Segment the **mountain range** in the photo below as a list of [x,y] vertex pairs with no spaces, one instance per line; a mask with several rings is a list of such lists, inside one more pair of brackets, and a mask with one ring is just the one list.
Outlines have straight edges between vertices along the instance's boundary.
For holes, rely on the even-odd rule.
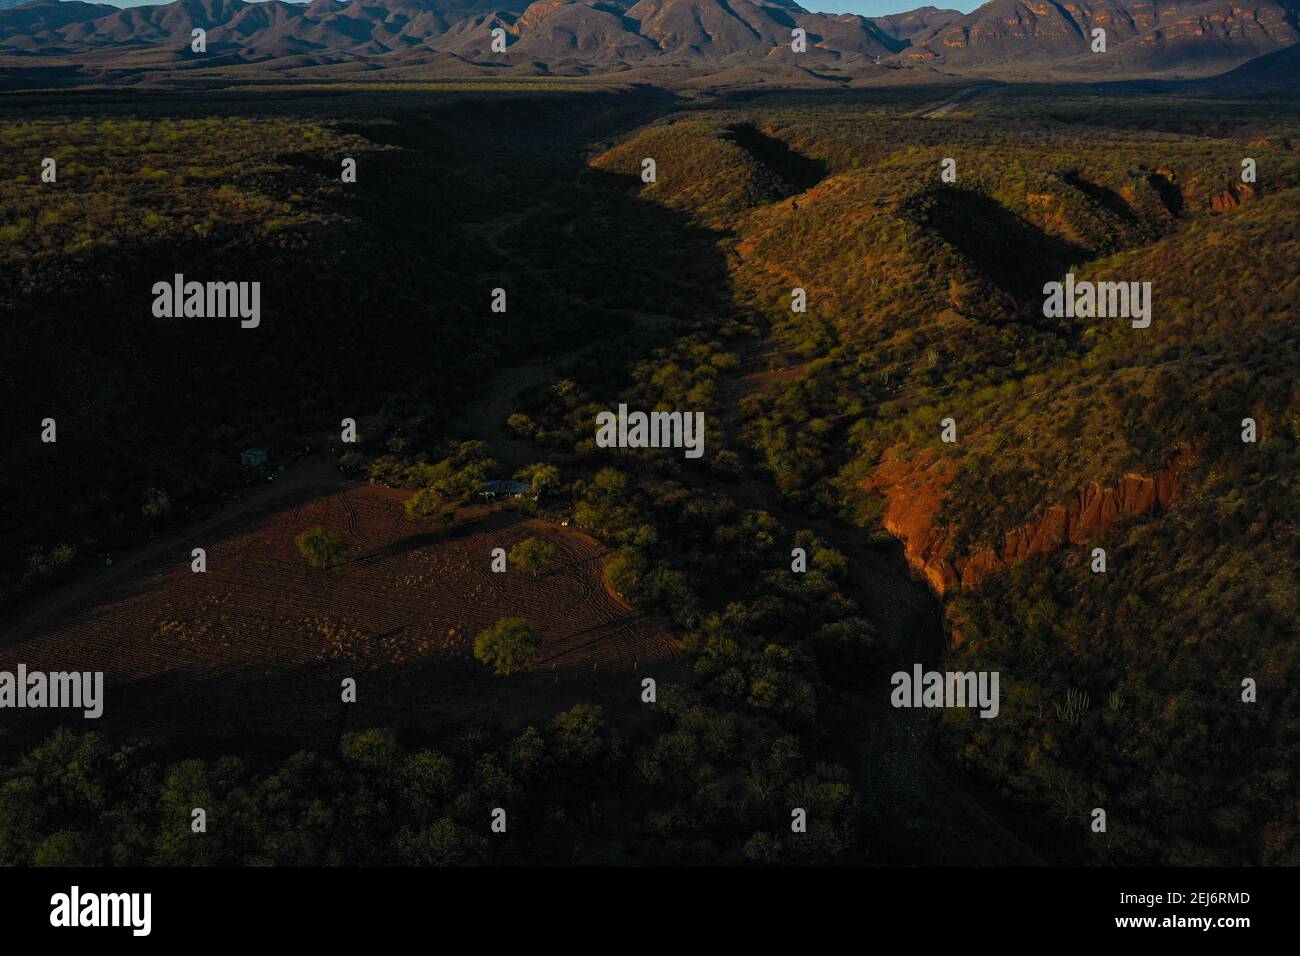
[[[622,73],[668,66],[814,76],[849,82],[911,71],[917,78],[950,74],[1008,78],[1197,78],[1224,73],[1300,42],[1299,0],[992,0],[969,14],[929,6],[886,17],[811,13],[790,0],[314,0],[306,4],[233,0],[187,0],[124,9],[80,0],[0,0],[0,66],[38,66],[40,59],[109,67],[167,66],[187,69],[258,62],[276,70],[407,68],[452,74],[576,75]],[[206,53],[190,51],[192,30],[206,30]],[[792,34],[797,28],[806,31],[807,51],[792,51]],[[1106,52],[1092,51],[1094,29],[1105,30]],[[493,34],[505,40],[506,50],[493,50]],[[1283,71],[1294,58],[1273,57]]]

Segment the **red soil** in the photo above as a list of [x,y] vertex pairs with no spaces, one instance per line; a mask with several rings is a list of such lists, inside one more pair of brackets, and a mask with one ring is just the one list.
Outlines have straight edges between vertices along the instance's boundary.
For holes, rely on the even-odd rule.
[[[656,620],[629,608],[606,590],[603,579],[605,548],[585,534],[511,513],[467,508],[454,526],[406,517],[401,506],[407,492],[335,482],[235,514],[228,522],[169,542],[108,584],[78,593],[24,634],[10,635],[0,647],[0,669],[104,671],[105,715],[94,722],[69,713],[5,711],[7,727],[67,720],[90,729],[221,737],[251,735],[327,741],[346,728],[375,725],[430,731],[449,724],[484,726],[543,719],[578,702],[603,704],[608,711],[636,707],[643,676],[665,680],[681,668],[672,664],[676,642]],[[472,657],[474,635],[506,616],[524,617],[539,626],[545,638],[537,671],[502,679]],[[296,549],[295,535],[319,524],[345,535],[352,548],[344,565],[332,572],[309,568]],[[559,551],[558,561],[536,578],[522,570],[490,571],[492,549],[509,548],[530,535],[546,539]],[[340,682],[347,676],[357,679],[357,704],[342,704]],[[192,547],[207,548],[207,573],[190,571]]]
[[955,529],[936,523],[949,477],[929,452],[914,460],[892,459],[880,467],[866,485],[884,492],[888,502],[883,521],[885,529],[903,542],[908,563],[939,597],[958,588],[973,586],[1032,555],[1045,554],[1070,544],[1088,544],[1126,517],[1160,514],[1176,501],[1182,489],[1182,473],[1192,459],[1186,451],[1153,477],[1128,473],[1108,487],[1093,480],[1077,490],[1072,499],[1046,507],[1039,515],[1005,534],[1002,544],[967,555],[953,555],[951,545]]

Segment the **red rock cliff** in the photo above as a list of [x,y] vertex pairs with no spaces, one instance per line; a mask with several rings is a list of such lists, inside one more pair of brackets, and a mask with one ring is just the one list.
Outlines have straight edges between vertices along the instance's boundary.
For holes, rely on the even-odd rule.
[[1169,507],[1180,495],[1182,473],[1191,460],[1184,451],[1154,477],[1128,473],[1111,487],[1092,481],[1079,490],[1071,501],[1050,506],[1038,517],[1007,533],[1000,546],[982,549],[968,556],[952,556],[950,545],[955,528],[935,524],[950,477],[930,452],[912,461],[890,460],[879,468],[868,486],[884,492],[888,501],[883,522],[887,531],[903,541],[908,562],[939,596],[959,587],[971,586],[1032,555],[1045,554],[1069,544],[1086,544],[1117,524],[1122,517],[1157,514]]

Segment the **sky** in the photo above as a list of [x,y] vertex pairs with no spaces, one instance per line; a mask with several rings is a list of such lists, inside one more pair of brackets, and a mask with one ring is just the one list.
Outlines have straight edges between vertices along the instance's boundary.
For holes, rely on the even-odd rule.
[[[837,13],[853,13],[870,17],[908,11],[926,5],[969,12],[981,5],[982,0],[891,0],[797,0],[804,8],[814,12]],[[171,0],[96,0],[96,2],[107,2],[120,7],[147,5]]]
[[943,9],[955,9],[967,14],[982,5],[983,0],[956,0],[952,2],[945,0],[795,0],[804,8],[814,12],[835,13],[851,13],[872,17],[908,11],[924,6],[932,6]]

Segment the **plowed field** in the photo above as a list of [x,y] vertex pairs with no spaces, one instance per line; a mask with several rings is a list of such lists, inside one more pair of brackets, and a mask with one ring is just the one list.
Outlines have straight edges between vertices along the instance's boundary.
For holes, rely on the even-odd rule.
[[[4,711],[5,732],[28,733],[57,720],[115,732],[220,737],[267,736],[309,741],[334,739],[341,730],[374,725],[421,730],[539,720],[579,702],[598,703],[613,711],[638,706],[642,676],[670,677],[676,642],[658,621],[630,608],[603,585],[604,547],[583,533],[505,511],[465,508],[452,526],[403,514],[404,491],[338,482],[297,489],[155,549],[101,586],[79,592],[22,634],[8,634],[0,644],[0,669],[104,671],[106,686],[104,716],[94,722],[69,712]],[[475,634],[509,615],[533,621],[545,637],[536,671],[501,679],[471,656]],[[310,568],[296,550],[295,535],[320,524],[344,536],[351,547],[344,564],[331,572]],[[544,538],[557,549],[558,559],[537,577],[521,569],[491,571],[492,549],[509,548],[529,536]],[[341,680],[357,679],[357,703],[341,702]],[[207,572],[191,571],[193,547],[207,549]]]

